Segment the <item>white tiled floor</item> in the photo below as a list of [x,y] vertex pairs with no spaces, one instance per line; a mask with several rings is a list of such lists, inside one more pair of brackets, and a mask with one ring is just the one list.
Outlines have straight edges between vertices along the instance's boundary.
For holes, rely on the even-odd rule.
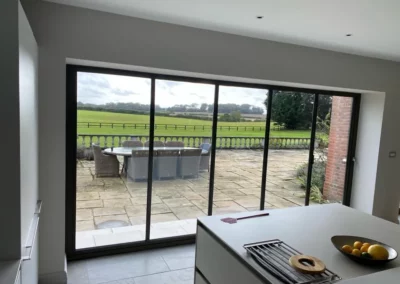
[[195,245],[186,245],[183,246],[140,252],[117,255],[86,260],[73,262],[68,262],[68,284],[98,284],[102,283],[113,284],[193,284],[194,280]]

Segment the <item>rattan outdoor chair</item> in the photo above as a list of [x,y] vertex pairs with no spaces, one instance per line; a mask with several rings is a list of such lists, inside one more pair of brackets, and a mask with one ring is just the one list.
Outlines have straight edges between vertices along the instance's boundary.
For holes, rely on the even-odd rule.
[[134,181],[139,180],[147,180],[148,176],[148,167],[149,151],[145,150],[141,150],[139,151],[133,150],[132,152],[132,156],[128,158],[128,163],[127,174],[128,178],[129,178]]
[[177,175],[179,152],[178,150],[163,150],[161,151],[157,151],[156,158],[157,156],[156,163],[156,175],[158,179],[165,178],[175,178],[178,176]]
[[207,170],[209,171],[210,158],[211,154],[211,149],[212,145],[209,143],[204,143],[200,145],[200,147],[202,150],[200,162],[200,170],[203,171]]
[[[160,141],[156,140],[158,141],[154,141],[154,147],[165,147],[165,146],[164,142]],[[149,147],[149,145],[150,141],[146,141],[145,143],[145,147]]]
[[202,150],[200,149],[185,149],[181,151],[179,170],[179,174],[182,178],[190,176],[193,176],[198,177],[199,173],[199,170],[201,154]]
[[103,154],[101,149],[100,146],[93,144],[92,146],[95,164],[95,173],[96,177],[112,177],[119,176],[119,162],[116,156]]
[[143,143],[141,141],[125,140],[127,141],[123,141],[122,146],[125,147],[143,147]]
[[168,141],[165,143],[165,147],[182,147],[182,148],[184,147],[184,143],[180,141]]

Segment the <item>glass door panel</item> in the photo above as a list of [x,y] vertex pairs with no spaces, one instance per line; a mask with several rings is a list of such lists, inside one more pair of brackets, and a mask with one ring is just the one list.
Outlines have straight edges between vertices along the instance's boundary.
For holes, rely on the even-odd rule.
[[196,233],[196,218],[207,215],[208,207],[209,175],[209,169],[211,149],[212,123],[215,86],[208,84],[193,83],[178,81],[160,80],[156,79],[155,108],[154,145],[151,217],[150,239],[155,239],[172,237]]
[[132,161],[131,155],[133,148],[138,146],[149,134],[150,86],[150,79],[136,77],[86,72],[77,72],[77,141],[76,164],[76,249],[95,247],[145,240],[147,185],[142,176],[136,176],[136,168],[143,167],[138,160]]
[[300,92],[274,91],[272,96],[271,115],[271,119],[267,167],[265,202],[265,208],[281,208],[299,206],[305,205],[305,191],[307,183],[307,173],[309,157],[309,149],[311,141],[311,129],[313,117],[314,95]]
[[324,95],[319,95],[319,100],[317,116],[316,135],[316,139],[314,153],[314,162],[312,171],[311,190],[310,200],[315,202],[322,203],[342,202],[345,188],[345,178],[346,174],[351,118],[352,118],[353,98],[349,97]]
[[215,174],[214,181],[213,207],[212,214],[216,215],[258,210],[260,209],[261,180],[262,175],[263,153],[266,118],[266,107],[265,103],[268,91],[264,89],[260,89],[237,87],[220,86],[219,91],[218,116],[216,143]]

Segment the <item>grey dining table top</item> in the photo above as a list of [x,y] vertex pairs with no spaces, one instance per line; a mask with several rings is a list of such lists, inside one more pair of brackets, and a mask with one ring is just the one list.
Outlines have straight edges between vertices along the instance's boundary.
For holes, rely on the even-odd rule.
[[[103,152],[104,154],[111,155],[124,156],[128,157],[132,156],[132,151],[142,151],[149,150],[149,147],[117,147],[113,148],[106,148]],[[154,151],[178,151],[190,149],[198,149],[200,148],[188,147],[154,147]],[[209,152],[205,150],[202,150],[202,154],[205,154]]]

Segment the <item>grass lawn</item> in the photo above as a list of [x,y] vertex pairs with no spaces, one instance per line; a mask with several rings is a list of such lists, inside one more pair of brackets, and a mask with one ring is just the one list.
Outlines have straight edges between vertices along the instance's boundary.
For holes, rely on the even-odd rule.
[[[113,123],[144,123],[149,124],[149,115],[127,114],[113,113],[96,111],[78,110],[78,122]],[[263,137],[266,131],[257,129],[253,131],[251,127],[245,131],[242,126],[257,127],[265,127],[265,122],[218,122],[218,126],[241,126],[240,130],[232,129],[218,129],[217,136],[234,136]],[[120,126],[112,128],[110,126],[104,127],[78,127],[78,134],[104,134],[149,135],[149,129],[139,128],[141,129],[127,128]],[[182,129],[166,129],[162,126],[155,129],[155,135],[186,136],[211,136],[211,129],[204,130],[200,129],[194,130],[192,126],[186,130]],[[204,125],[211,126],[213,122],[202,120],[170,117],[158,116],[156,114],[155,121],[156,124],[196,125]],[[271,131],[270,137],[310,138],[310,131],[304,130],[281,130],[277,131]]]

